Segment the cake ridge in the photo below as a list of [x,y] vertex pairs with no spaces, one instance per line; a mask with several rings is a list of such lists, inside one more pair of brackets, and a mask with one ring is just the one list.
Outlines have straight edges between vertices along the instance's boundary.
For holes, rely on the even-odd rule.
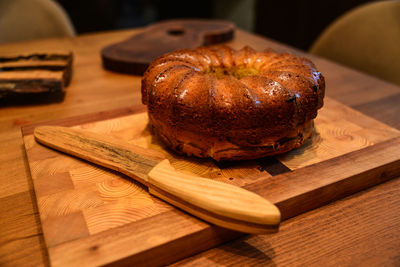
[[[322,107],[325,88],[325,81],[323,76],[309,59],[288,53],[278,53],[270,49],[259,52],[247,46],[237,50],[225,45],[202,47],[193,50],[183,49],[163,55],[152,62],[142,78],[142,102],[148,106],[149,120],[155,132],[174,150],[180,153],[202,157],[211,157],[217,160],[232,159],[247,159],[282,153],[299,146],[312,135],[312,121],[317,115],[317,110]],[[291,140],[282,145],[278,140]]]

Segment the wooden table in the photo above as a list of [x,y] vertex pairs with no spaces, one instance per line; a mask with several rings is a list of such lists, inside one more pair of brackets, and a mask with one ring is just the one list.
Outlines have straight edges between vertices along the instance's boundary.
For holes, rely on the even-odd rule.
[[[52,39],[4,45],[0,45],[0,53],[17,52],[29,50],[64,49],[71,49],[75,56],[73,80],[67,91],[64,101],[58,103],[0,107],[0,262],[0,266],[49,265],[45,247],[31,179],[27,163],[20,131],[21,126],[32,123],[109,110],[140,104],[140,77],[136,77],[109,72],[102,69],[99,51],[104,46],[124,39],[140,31],[140,29],[80,36],[72,39]],[[279,234],[256,236],[246,236],[176,263],[175,266],[244,265],[277,266],[301,265],[306,266],[323,264],[327,266],[400,266],[400,179],[394,179],[390,181],[283,222]],[[388,83],[317,57],[310,56],[327,79],[327,95],[393,127],[400,129],[400,87]],[[241,31],[237,31],[235,40],[230,44],[237,49],[247,44],[258,50],[270,47],[279,50],[293,50],[287,46]]]

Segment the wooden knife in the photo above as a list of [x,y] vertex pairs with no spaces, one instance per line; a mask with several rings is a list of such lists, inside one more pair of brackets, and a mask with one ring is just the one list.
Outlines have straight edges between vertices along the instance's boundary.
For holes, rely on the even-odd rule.
[[150,193],[179,208],[206,221],[225,228],[247,233],[259,234],[277,232],[280,224],[280,210],[269,201],[254,193],[233,185],[187,174],[176,171],[170,163],[161,152],[143,148],[99,134],[65,127],[51,126],[39,126],[34,131],[34,136],[39,143],[63,152],[122,173],[147,186]]

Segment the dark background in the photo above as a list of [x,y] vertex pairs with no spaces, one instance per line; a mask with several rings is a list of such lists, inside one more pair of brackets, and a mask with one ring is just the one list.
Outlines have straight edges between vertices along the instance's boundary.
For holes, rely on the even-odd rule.
[[70,16],[78,34],[90,32],[120,29],[144,26],[157,21],[176,18],[215,18],[233,21],[238,27],[276,40],[307,51],[311,44],[322,31],[327,26],[336,18],[355,6],[372,1],[360,0],[328,0],[324,1],[312,0],[273,1],[263,0],[202,0],[198,1],[182,0],[88,0],[58,0]]

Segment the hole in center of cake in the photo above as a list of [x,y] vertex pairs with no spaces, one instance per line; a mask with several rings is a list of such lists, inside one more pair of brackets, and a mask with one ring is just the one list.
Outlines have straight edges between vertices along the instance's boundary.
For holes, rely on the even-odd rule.
[[210,74],[218,78],[219,79],[221,79],[227,76],[235,77],[236,79],[240,79],[247,76],[257,75],[260,73],[257,69],[249,67],[240,66],[236,66],[236,67],[229,68],[221,67],[212,67],[206,71],[206,74]]

